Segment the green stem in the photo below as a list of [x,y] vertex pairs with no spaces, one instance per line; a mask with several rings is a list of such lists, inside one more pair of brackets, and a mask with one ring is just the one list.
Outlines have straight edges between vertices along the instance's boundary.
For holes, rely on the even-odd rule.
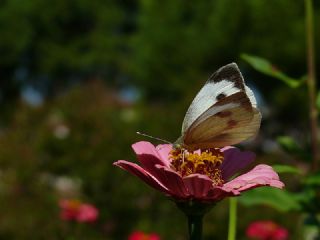
[[191,200],[187,201],[176,201],[176,206],[177,204],[178,208],[184,212],[188,219],[188,224],[189,240],[201,240],[202,238],[202,221],[204,216],[214,205],[214,203],[206,202],[200,202],[198,201]]
[[230,198],[229,207],[229,221],[228,236],[228,240],[235,240],[236,238],[236,234],[237,216],[237,199],[235,198]]
[[202,238],[202,225],[203,215],[188,215],[188,224],[189,236],[189,240],[201,240]]
[[307,57],[308,77],[307,82],[309,97],[310,120],[311,132],[311,142],[313,158],[313,162],[312,167],[313,171],[317,171],[318,167],[319,155],[319,151],[317,146],[318,144],[318,139],[317,135],[318,131],[317,121],[318,113],[316,105],[316,76],[315,72],[314,39],[313,14],[313,0],[305,0],[305,5],[306,27],[306,33],[307,53]]

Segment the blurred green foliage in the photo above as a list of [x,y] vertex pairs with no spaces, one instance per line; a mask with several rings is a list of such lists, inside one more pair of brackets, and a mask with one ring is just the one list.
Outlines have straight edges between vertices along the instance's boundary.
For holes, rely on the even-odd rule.
[[[284,72],[290,72],[295,80],[305,74],[304,10],[302,1],[278,0],[261,1],[251,0],[236,1],[226,0],[191,2],[181,1],[148,1],[56,0],[47,2],[38,0],[27,1],[5,0],[0,2],[0,111],[0,239],[125,239],[132,230],[156,231],[165,239],[185,239],[186,226],[184,216],[176,210],[175,205],[128,174],[112,166],[113,162],[119,159],[135,159],[130,146],[133,142],[144,139],[134,133],[140,131],[172,141],[179,137],[181,124],[187,106],[210,74],[219,67],[233,61],[238,62],[247,82],[257,89],[267,104],[267,109],[259,138],[254,145],[247,145],[258,152],[258,161],[292,163],[292,158],[282,153],[268,154],[264,142],[280,135],[293,135],[303,147],[306,143],[300,140],[307,135],[307,110],[305,100],[305,91],[293,91],[282,83],[253,71],[247,64],[240,60],[240,53],[250,53],[267,58]],[[59,220],[58,200],[64,197],[75,197],[94,204],[101,210],[97,224],[77,226]],[[245,211],[239,224],[239,239],[244,239],[245,228],[251,221],[266,218],[280,219],[292,232],[297,231],[291,221],[299,222],[298,217],[289,214],[280,218],[272,208],[241,207],[239,211]],[[227,206],[221,202],[205,219],[205,239],[226,239]],[[44,99],[44,103],[34,109],[19,98],[27,87],[33,87]],[[73,191],[62,191],[58,183],[62,179],[67,179],[77,186]],[[127,101],[120,93],[133,90],[138,101]],[[320,4],[315,4],[315,22],[319,22]],[[285,221],[288,216],[294,216],[289,223]],[[288,179],[288,185],[294,185],[294,180]],[[318,40],[320,32],[316,31]]]
[[[97,81],[76,88],[67,94],[56,99],[37,109],[33,109],[22,103],[13,117],[11,124],[0,140],[1,184],[1,207],[0,236],[4,238],[17,239],[43,239],[50,233],[50,239],[66,239],[76,234],[73,229],[59,219],[58,200],[66,197],[79,198],[94,204],[100,209],[100,217],[98,223],[91,226],[84,226],[87,230],[81,239],[123,239],[137,227],[151,229],[150,222],[142,219],[152,220],[152,225],[161,232],[163,225],[159,221],[167,215],[175,216],[169,212],[173,206],[140,183],[131,176],[112,166],[113,162],[119,158],[134,160],[134,156],[130,151],[130,145],[138,138],[133,134],[139,125],[145,124],[146,120],[140,119],[143,114],[144,109],[119,100],[111,90],[107,90],[101,82]],[[56,183],[62,176],[79,181],[82,188],[74,193],[61,191]],[[133,222],[134,218],[143,220]],[[175,233],[179,234],[178,227]],[[43,226],[38,232],[39,226]],[[171,223],[177,225],[177,222]]]
[[[75,77],[82,79],[92,76],[101,76],[109,82],[118,85],[136,83],[148,97],[163,99],[164,93],[170,99],[185,94],[186,89],[193,87],[196,82],[206,78],[217,67],[226,63],[237,60],[240,52],[253,52],[257,55],[266,57],[276,63],[282,63],[285,69],[291,68],[295,74],[304,74],[304,41],[303,2],[292,3],[286,0],[266,2],[250,0],[235,2],[229,0],[205,1],[196,4],[180,1],[103,1],[99,0],[89,1],[78,0],[68,1],[56,0],[51,2],[49,8],[44,1],[35,0],[24,3],[13,0],[2,1],[0,10],[1,34],[0,46],[2,71],[1,72],[2,85],[8,89],[21,87],[24,81],[35,83],[46,81],[45,87],[49,93],[55,92],[75,81]],[[24,71],[27,76],[20,80],[19,70]],[[275,51],[274,46],[281,46]],[[264,87],[270,86],[264,83]]]
[[[310,149],[311,141],[317,141],[318,138],[310,140],[307,138],[299,142],[304,142],[305,146],[301,147],[293,137],[289,136],[280,136],[276,139],[279,145],[292,159],[296,159],[299,164],[308,161],[309,165],[304,172],[298,168],[286,165],[274,165],[274,169],[279,173],[289,173],[298,175],[299,180],[296,184],[296,189],[294,191],[265,188],[257,189],[245,194],[240,199],[242,203],[248,206],[253,206],[263,204],[267,204],[280,211],[288,212],[291,211],[299,211],[303,217],[303,223],[301,232],[299,236],[305,239],[320,239],[320,207],[319,203],[320,191],[320,173],[314,161],[318,161],[316,154],[312,154]],[[255,69],[262,73],[273,77],[285,83],[292,89],[299,88],[294,91],[310,91],[309,95],[314,94],[314,99],[316,102],[316,109],[318,104],[319,96],[315,93],[311,93],[311,87],[307,86],[308,90],[301,87],[303,83],[303,78],[300,80],[290,78],[284,73],[278,70],[266,59],[259,57],[242,54],[242,58],[250,64]],[[313,112],[309,102],[309,111],[317,116],[318,112]],[[317,131],[317,128],[310,127],[310,131]],[[319,121],[316,116],[315,121]],[[312,83],[308,81],[307,85]],[[316,148],[319,142],[316,142]],[[311,67],[309,65],[309,72]]]

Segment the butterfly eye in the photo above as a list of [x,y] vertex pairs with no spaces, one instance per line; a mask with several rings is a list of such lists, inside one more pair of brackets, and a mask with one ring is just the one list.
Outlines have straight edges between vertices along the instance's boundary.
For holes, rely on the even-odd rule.
[[216,99],[217,101],[221,100],[226,97],[226,94],[222,93],[221,93],[217,95]]

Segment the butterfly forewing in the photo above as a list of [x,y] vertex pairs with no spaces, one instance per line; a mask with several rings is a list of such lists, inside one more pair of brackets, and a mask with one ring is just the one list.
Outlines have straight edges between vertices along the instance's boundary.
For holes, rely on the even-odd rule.
[[214,73],[208,80],[204,86],[195,97],[186,113],[182,126],[182,134],[187,131],[187,130],[191,125],[197,119],[212,106],[224,98],[229,96],[240,91],[245,91],[244,81],[242,76],[236,64],[232,63],[220,68]]

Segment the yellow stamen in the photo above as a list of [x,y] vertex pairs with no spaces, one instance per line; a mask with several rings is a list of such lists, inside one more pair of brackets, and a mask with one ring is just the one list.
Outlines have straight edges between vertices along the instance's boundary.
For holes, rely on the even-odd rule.
[[223,181],[220,168],[219,167],[222,163],[224,158],[223,153],[217,148],[213,149],[209,149],[203,150],[202,149],[200,153],[196,152],[189,152],[183,149],[174,149],[170,152],[171,168],[176,171],[180,173],[183,177],[194,173],[203,174],[209,176],[212,180],[214,185],[222,185]]

